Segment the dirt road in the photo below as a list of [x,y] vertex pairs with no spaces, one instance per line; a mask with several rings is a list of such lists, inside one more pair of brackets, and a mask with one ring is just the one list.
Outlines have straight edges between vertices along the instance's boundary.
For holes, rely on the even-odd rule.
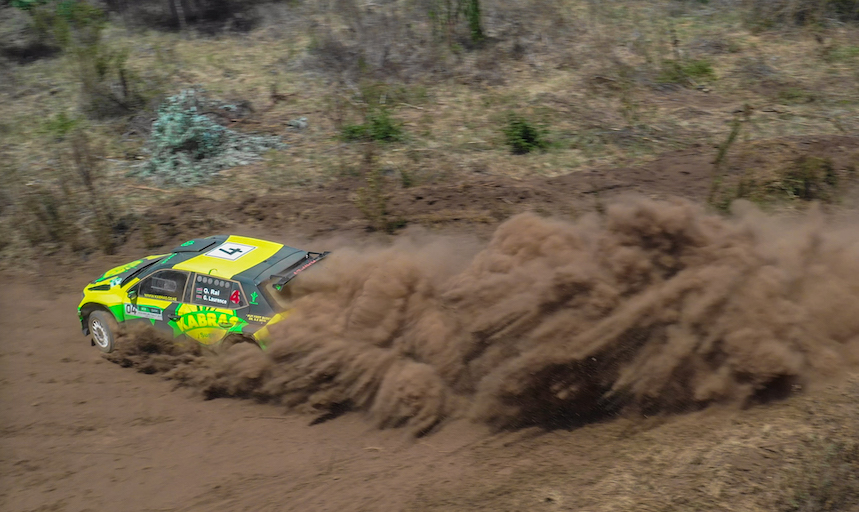
[[[786,510],[859,510],[859,377],[849,365],[830,375],[788,382],[776,400],[762,398],[749,408],[728,405],[603,417],[583,426],[557,429],[521,428],[504,415],[511,430],[496,431],[466,419],[447,421],[428,436],[416,439],[405,429],[378,430],[362,411],[313,425],[315,416],[249,400],[223,398],[205,401],[198,390],[108,362],[81,334],[75,311],[83,284],[105,269],[130,260],[147,251],[139,233],[133,233],[118,255],[43,267],[30,278],[0,274],[0,509],[4,511],[280,511],[467,511]],[[570,278],[600,292],[575,305],[600,314],[625,300],[622,278],[606,288],[599,278],[659,271],[663,277],[637,281],[661,286],[684,272],[675,262],[697,269],[687,289],[700,281],[725,296],[713,302],[724,317],[766,325],[779,303],[782,314],[773,325],[793,328],[775,332],[767,347],[785,371],[841,361],[831,353],[816,353],[814,335],[827,331],[831,339],[850,347],[856,335],[854,274],[852,253],[833,251],[818,261],[794,259],[782,247],[757,236],[727,236],[709,220],[690,222],[694,236],[672,238],[692,251],[672,259],[678,245],[642,243],[633,234],[650,232],[632,215],[627,233],[613,224],[619,245],[609,251],[576,240],[608,240],[603,232],[581,239],[579,228],[560,226],[559,237],[548,231],[538,255],[591,247],[584,260],[602,265],[595,279],[574,273],[545,272],[559,267],[536,259],[511,266],[528,273],[531,297],[558,299]],[[348,223],[347,191],[334,190],[334,199],[272,207],[251,200],[220,210],[223,219],[213,225],[202,199],[167,205],[154,221],[166,246],[205,229],[284,239],[283,232],[298,224],[306,237],[334,236],[367,237],[361,226]],[[573,192],[589,197],[587,187],[609,189],[624,176],[620,171],[607,183],[588,177],[558,179],[556,186],[517,184],[505,188],[483,183],[467,189],[483,220],[462,230],[489,235],[495,220],[526,209],[562,212]],[[393,200],[401,211],[417,214],[460,199],[463,190],[427,187],[407,190]],[[747,365],[729,385],[743,387],[755,370],[767,378],[768,367],[754,365],[764,359],[742,351],[753,344],[738,338],[734,354],[709,364]],[[508,336],[512,343],[532,335],[560,306],[547,303]],[[487,321],[485,306],[502,295],[491,290],[481,297],[466,285],[462,309],[472,308],[476,319]],[[685,306],[660,291],[667,315],[659,321],[670,327],[679,321],[671,311],[696,310],[694,300]],[[748,288],[744,302],[730,303],[744,294],[719,288],[727,271],[737,271],[737,291],[758,275],[758,284]],[[665,359],[658,356],[628,376],[634,384],[660,384],[649,372]],[[536,368],[572,368],[568,361],[554,354],[548,360],[529,358]],[[793,246],[803,258],[819,249],[817,231],[810,230],[807,243]],[[502,385],[489,389],[519,408],[528,401]],[[657,316],[640,313],[627,319],[638,340],[646,331],[636,326]],[[533,235],[557,225],[534,220],[518,232]],[[533,375],[530,366],[514,361],[512,377]],[[509,238],[494,247],[515,249],[521,241],[508,230]],[[856,231],[831,232],[830,240],[852,240]],[[660,196],[672,191],[653,184],[645,193]],[[498,258],[493,265],[474,265],[472,270],[488,269],[498,277]],[[698,334],[717,324],[691,323]],[[668,226],[678,227],[669,217],[654,215]],[[704,248],[725,256],[702,258]],[[476,323],[462,316],[464,332]],[[742,265],[761,260],[744,275]],[[487,282],[479,271],[471,284]],[[450,212],[463,210],[459,203],[449,203]],[[611,366],[599,370],[616,379]],[[512,273],[513,284],[527,282]],[[667,179],[656,165],[652,174]]]
[[56,280],[32,281],[3,277],[0,359],[0,403],[0,509],[11,511],[96,511],[299,510],[303,511],[558,510],[789,510],[798,498],[855,508],[856,472],[859,457],[855,442],[859,420],[859,377],[847,373],[794,392],[787,399],[744,410],[725,405],[683,415],[619,417],[571,430],[544,431],[538,428],[496,432],[465,420],[452,421],[426,438],[413,439],[403,429],[376,430],[363,414],[353,413],[313,426],[314,417],[251,401],[228,399],[207,400],[156,375],[141,374],[106,361],[80,334],[74,312],[80,288],[103,261],[84,264],[78,276],[49,287]]
[[3,317],[2,370],[1,509],[9,511],[60,511],[345,510],[630,510],[717,509],[733,501],[735,510],[767,510],[760,504],[773,503],[783,491],[780,472],[794,479],[793,468],[804,468],[811,436],[849,434],[859,420],[859,386],[847,379],[776,404],[745,411],[721,408],[668,419],[625,418],[572,431],[544,432],[538,429],[492,434],[478,425],[456,421],[428,438],[413,440],[400,431],[377,431],[357,413],[310,427],[312,417],[284,413],[279,408],[245,401],[225,399],[205,401],[154,376],[140,374],[105,361],[75,329],[75,292],[39,290],[23,283],[4,281],[1,310],[17,312]]
[[456,481],[467,465],[464,452],[457,450],[480,439],[485,433],[474,425],[456,426],[433,438],[431,444],[405,438],[401,432],[378,432],[359,417],[348,416],[316,426],[307,426],[312,417],[283,414],[279,408],[235,400],[201,400],[184,391],[173,391],[171,383],[106,363],[75,328],[77,294],[35,289],[20,283],[4,283],[2,310],[16,313],[3,317],[0,356],[2,367],[2,510],[400,510],[412,499],[415,486],[432,480],[439,484]]

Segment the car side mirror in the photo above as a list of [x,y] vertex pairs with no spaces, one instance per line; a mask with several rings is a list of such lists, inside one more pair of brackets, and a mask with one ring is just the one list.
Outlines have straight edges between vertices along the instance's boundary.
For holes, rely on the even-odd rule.
[[136,289],[132,289],[127,292],[127,294],[128,298],[134,300],[132,299],[136,299],[138,296],[137,290]]

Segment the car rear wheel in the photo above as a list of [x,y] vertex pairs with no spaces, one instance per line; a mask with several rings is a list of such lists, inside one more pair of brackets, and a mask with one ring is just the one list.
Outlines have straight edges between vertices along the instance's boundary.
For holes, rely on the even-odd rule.
[[224,354],[230,350],[234,345],[245,343],[250,343],[256,346],[256,341],[249,337],[233,334],[232,334],[225,337],[223,340],[216,344],[205,347],[205,352],[216,355],[220,354]]
[[94,311],[88,316],[89,330],[92,335],[94,344],[104,353],[109,353],[113,351],[115,347],[116,334],[118,330],[118,324],[111,314],[105,311]]

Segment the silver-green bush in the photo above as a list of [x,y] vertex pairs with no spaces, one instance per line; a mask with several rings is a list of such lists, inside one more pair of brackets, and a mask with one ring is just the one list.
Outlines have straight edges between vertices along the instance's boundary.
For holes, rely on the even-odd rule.
[[286,147],[277,137],[243,134],[229,129],[217,123],[212,117],[238,110],[238,106],[206,98],[200,89],[188,89],[166,99],[159,107],[146,150],[151,155],[148,161],[134,170],[131,174],[146,178],[151,178],[163,184],[192,185],[206,181],[221,170],[261,160],[263,153],[270,149],[280,149]]

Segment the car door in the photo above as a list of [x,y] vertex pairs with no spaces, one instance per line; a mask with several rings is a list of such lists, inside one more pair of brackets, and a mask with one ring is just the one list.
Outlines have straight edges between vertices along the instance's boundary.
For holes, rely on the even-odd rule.
[[238,281],[204,274],[193,274],[187,292],[187,299],[169,317],[174,332],[183,334],[205,345],[214,345],[230,334],[242,334],[244,327],[248,325],[247,321],[239,315],[247,310],[248,304],[243,288]]
[[175,334],[175,330],[171,323],[185,296],[189,276],[189,272],[165,269],[154,272],[129,289],[128,299],[124,305],[126,321],[134,321],[138,320],[147,321],[160,330]]

